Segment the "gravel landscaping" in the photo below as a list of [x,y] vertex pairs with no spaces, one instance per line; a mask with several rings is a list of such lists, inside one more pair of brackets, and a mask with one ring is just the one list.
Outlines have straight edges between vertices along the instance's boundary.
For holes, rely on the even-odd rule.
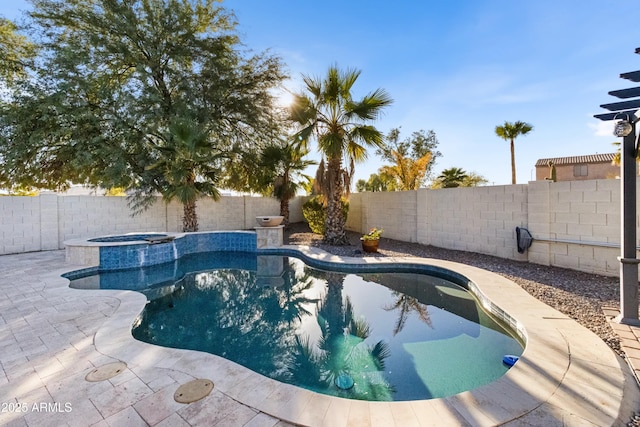
[[[395,256],[413,256],[453,261],[481,268],[501,275],[513,281],[541,301],[555,308],[575,320],[595,333],[613,349],[617,354],[622,355],[619,338],[609,325],[603,311],[603,307],[619,307],[619,278],[590,274],[561,268],[544,266],[490,256],[476,253],[452,250],[382,238],[380,242],[379,253],[365,255],[378,257]],[[285,232],[284,241],[289,244],[315,246],[335,255],[359,257],[366,256],[361,252],[360,233],[347,232],[351,244],[347,246],[331,246],[322,243],[322,236],[313,234],[305,223],[292,224]]]

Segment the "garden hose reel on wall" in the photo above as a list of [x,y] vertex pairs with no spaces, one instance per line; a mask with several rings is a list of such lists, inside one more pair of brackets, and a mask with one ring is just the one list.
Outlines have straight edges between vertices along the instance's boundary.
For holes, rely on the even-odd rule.
[[517,249],[518,253],[523,253],[532,245],[533,239],[531,234],[528,229],[521,227],[516,227],[516,231]]

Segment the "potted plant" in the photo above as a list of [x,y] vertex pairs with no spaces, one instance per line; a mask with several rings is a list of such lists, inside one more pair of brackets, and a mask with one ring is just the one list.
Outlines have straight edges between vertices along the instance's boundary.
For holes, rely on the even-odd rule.
[[369,232],[363,235],[360,240],[361,240],[363,249],[364,252],[373,253],[377,252],[380,238],[384,230],[374,227],[369,230]]

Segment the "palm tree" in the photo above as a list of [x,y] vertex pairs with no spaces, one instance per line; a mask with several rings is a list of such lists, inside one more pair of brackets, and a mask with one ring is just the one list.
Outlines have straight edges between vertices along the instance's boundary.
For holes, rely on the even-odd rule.
[[[302,76],[307,93],[295,94],[291,110],[291,117],[294,122],[300,125],[302,129],[295,135],[301,143],[306,144],[313,136],[317,141],[319,150],[322,156],[315,182],[317,187],[326,198],[326,215],[324,237],[324,242],[333,245],[344,245],[349,243],[344,230],[345,218],[343,214],[341,199],[344,193],[348,193],[355,162],[362,161],[366,158],[366,146],[381,147],[383,143],[383,135],[375,127],[366,124],[378,118],[383,108],[391,104],[392,100],[384,90],[377,89],[358,100],[352,99],[351,90],[361,72],[354,69],[342,71],[334,65],[329,68],[327,75],[324,79]],[[349,164],[348,171],[343,165],[343,161]]]
[[209,196],[216,200],[220,199],[220,194],[215,185],[218,179],[218,174],[214,165],[223,156],[213,151],[207,135],[195,122],[188,120],[177,120],[169,126],[168,136],[153,144],[159,160],[145,169],[157,172],[162,176],[156,178],[163,181],[163,185],[158,185],[156,189],[161,192],[163,199],[167,202],[177,198],[183,205],[183,232],[189,232],[198,231],[198,224],[196,208],[196,202],[199,197]]
[[[614,142],[611,144],[617,147],[612,162],[613,165],[620,166],[621,164],[621,143],[619,142]],[[636,162],[640,162],[640,151],[637,151],[636,156]]]
[[517,121],[514,123],[506,122],[501,126],[496,126],[495,133],[502,139],[510,141],[511,160],[512,178],[512,184],[516,184],[515,148],[515,144],[514,143],[516,138],[521,135],[525,135],[533,129],[533,126],[525,122]]
[[417,298],[409,296],[401,292],[393,291],[394,296],[397,300],[392,304],[382,308],[386,311],[399,310],[399,316],[394,327],[393,334],[394,336],[401,332],[404,327],[409,316],[412,312],[416,312],[420,320],[422,321],[430,327],[433,328],[427,305],[421,303]]
[[[267,188],[269,193],[280,201],[280,215],[284,217],[283,224],[288,227],[289,221],[289,202],[296,194],[298,190],[303,188],[303,182],[309,182],[312,178],[302,173],[307,167],[318,163],[311,160],[304,160],[304,158],[309,152],[308,148],[303,147],[298,143],[287,143],[282,145],[277,144],[273,144],[266,147],[261,154],[260,165],[267,175],[262,178],[268,180]],[[299,181],[301,177],[303,181]]]
[[467,173],[463,169],[454,167],[447,169],[443,170],[441,174],[437,178],[432,188],[452,188],[459,187],[464,180],[467,176]]
[[363,317],[356,316],[349,297],[342,297],[344,274],[332,272],[320,273],[326,280],[328,290],[317,305],[317,320],[321,335],[315,347],[308,336],[296,336],[296,343],[291,361],[287,368],[288,374],[309,386],[321,390],[334,386],[337,378],[344,373],[348,373],[355,381],[355,386],[343,397],[372,400],[390,400],[394,389],[382,376],[373,374],[384,371],[385,361],[391,354],[389,345],[381,340],[372,345],[366,344],[365,340],[371,335],[371,327]]
[[300,275],[296,274],[296,270],[286,257],[284,260],[284,270],[282,276],[284,284],[276,289],[279,297],[280,317],[288,323],[292,323],[297,320],[302,321],[303,317],[312,315],[313,314],[304,307],[313,304],[317,304],[320,300],[317,298],[311,298],[305,295],[314,286],[314,281],[310,274],[306,271]]

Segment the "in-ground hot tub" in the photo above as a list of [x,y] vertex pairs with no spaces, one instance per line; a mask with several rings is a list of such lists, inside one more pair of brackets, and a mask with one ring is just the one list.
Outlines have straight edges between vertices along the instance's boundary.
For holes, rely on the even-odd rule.
[[97,267],[101,270],[125,269],[149,266],[174,261],[182,256],[193,253],[217,251],[232,251],[255,252],[257,245],[256,233],[249,231],[214,231],[212,232],[177,233],[143,233],[139,232],[126,234],[102,236],[88,239],[77,239],[65,241],[66,261],[70,263],[92,267]]
[[148,233],[142,234],[132,233],[134,234],[117,235],[113,235],[89,239],[86,241],[97,243],[124,243],[142,241],[152,242],[161,239],[169,239],[174,236],[162,233]]

